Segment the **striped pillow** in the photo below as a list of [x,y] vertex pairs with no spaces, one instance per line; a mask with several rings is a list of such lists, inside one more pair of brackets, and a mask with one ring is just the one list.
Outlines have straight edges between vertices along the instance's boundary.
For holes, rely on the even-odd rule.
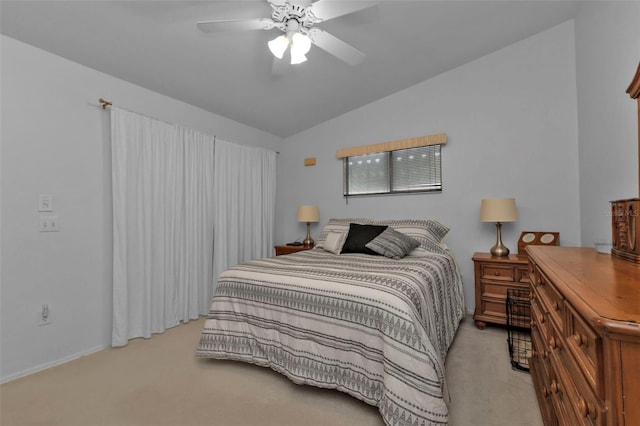
[[396,259],[401,259],[420,245],[418,241],[406,235],[395,230],[391,227],[387,227],[383,232],[367,244],[366,247],[375,252],[389,258]]
[[386,220],[372,222],[378,225],[386,225],[393,228],[397,231],[410,237],[418,241],[421,247],[432,252],[443,254],[446,252],[446,246],[443,241],[444,237],[448,232],[449,228],[434,220],[417,220],[408,219],[404,220]]

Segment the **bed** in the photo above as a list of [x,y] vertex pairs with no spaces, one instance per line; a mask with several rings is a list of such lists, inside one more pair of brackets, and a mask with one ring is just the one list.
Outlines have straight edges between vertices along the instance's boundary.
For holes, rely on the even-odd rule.
[[[414,425],[447,424],[448,416],[446,401],[444,359],[465,311],[461,278],[454,258],[441,240],[449,229],[435,221],[415,220],[373,222],[368,219],[331,219],[320,234],[316,248],[288,255],[254,260],[232,267],[221,274],[196,352],[198,357],[241,361],[272,368],[296,383],[340,390],[378,408],[386,425]],[[354,227],[364,228],[370,225],[389,228],[385,233],[403,234],[418,243],[416,247],[405,251],[404,256],[376,255],[347,251]],[[370,247],[383,234],[367,243]]]

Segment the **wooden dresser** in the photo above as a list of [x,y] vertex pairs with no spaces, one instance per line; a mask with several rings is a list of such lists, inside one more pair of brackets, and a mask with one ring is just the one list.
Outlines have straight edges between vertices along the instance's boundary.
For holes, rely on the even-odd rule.
[[545,425],[640,425],[640,266],[587,248],[528,246],[530,269],[532,332],[532,355],[529,366]]

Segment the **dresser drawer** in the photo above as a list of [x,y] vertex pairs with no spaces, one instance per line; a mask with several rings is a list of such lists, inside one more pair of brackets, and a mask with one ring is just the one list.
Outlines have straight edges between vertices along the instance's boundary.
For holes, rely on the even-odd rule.
[[548,338],[551,334],[548,328],[550,324],[546,314],[542,311],[537,298],[534,296],[531,301],[531,309],[532,325],[532,329],[536,329],[542,341],[546,344]]
[[534,273],[536,277],[537,286],[535,287],[542,310],[547,313],[557,327],[562,331],[563,327],[564,305],[562,296],[552,284],[548,278],[540,271],[537,268]]
[[567,348],[571,353],[577,365],[577,370],[582,371],[585,378],[597,395],[603,396],[602,379],[598,373],[597,365],[603,365],[602,352],[602,340],[596,333],[575,311],[568,303],[566,306],[567,317],[567,321],[565,333],[567,345]]
[[547,377],[548,375],[548,371],[546,371],[546,364],[548,363],[548,359],[549,353],[546,346],[545,341],[540,332],[540,329],[536,322],[536,325],[532,327],[531,331],[532,347],[532,355],[542,362],[545,367],[544,370],[544,376]]
[[481,267],[481,278],[488,280],[516,282],[515,267],[507,265],[491,264],[482,264]]
[[550,389],[552,394],[559,409],[557,413],[561,419],[560,424],[564,425],[579,426],[599,426],[604,425],[605,421],[604,414],[599,401],[586,385],[580,383],[576,384],[576,377],[570,375],[569,371],[565,368],[566,362],[556,355],[552,353],[551,358],[552,371],[550,375],[551,380]]
[[546,373],[546,363],[542,361],[534,354],[529,363],[531,377],[534,384],[542,418],[545,426],[555,426],[558,424],[554,414],[552,398],[548,385],[548,373]]
[[566,385],[565,380],[566,374],[562,374],[558,371],[563,367],[557,362],[556,363],[551,354],[550,356],[550,360],[547,365],[549,369],[548,383],[546,384],[549,389],[550,396],[554,410],[554,414],[557,419],[559,425],[573,426],[577,426],[573,421],[573,417],[571,409],[571,401],[566,391]]

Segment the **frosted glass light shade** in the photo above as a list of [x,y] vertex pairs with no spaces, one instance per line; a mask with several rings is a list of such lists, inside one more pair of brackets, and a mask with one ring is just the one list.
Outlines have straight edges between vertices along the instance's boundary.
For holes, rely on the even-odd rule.
[[514,222],[518,220],[518,216],[516,204],[514,198],[498,198],[496,199],[483,199],[481,202],[481,222]]
[[297,218],[298,222],[319,222],[319,211],[317,206],[306,205],[302,205],[298,207]]
[[273,55],[279,59],[283,59],[282,58],[289,44],[289,40],[285,35],[281,35],[268,42],[268,46]]
[[294,48],[300,51],[302,55],[306,55],[309,51],[311,47],[311,41],[308,36],[301,33],[295,33],[292,38],[292,49]]
[[291,57],[291,62],[289,62],[293,65],[299,64],[304,62],[308,59],[306,57],[303,53],[302,54],[298,48],[297,50],[293,44],[290,51]]

